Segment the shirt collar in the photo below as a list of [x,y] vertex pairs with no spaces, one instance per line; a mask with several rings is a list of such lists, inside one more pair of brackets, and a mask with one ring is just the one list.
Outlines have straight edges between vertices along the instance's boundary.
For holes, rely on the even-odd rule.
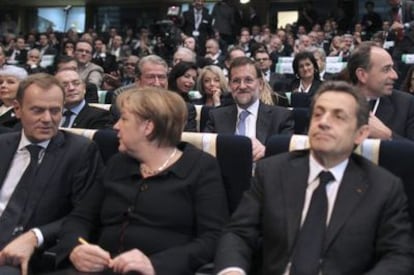
[[335,179],[336,182],[341,182],[346,168],[349,161],[349,159],[348,158],[341,162],[335,166],[329,169],[327,169],[318,163],[311,153],[310,152],[309,163],[309,177],[308,184],[309,184],[318,178],[321,171],[330,171],[333,175]]
[[252,114],[257,117],[259,105],[260,102],[258,98],[256,101],[247,108],[245,109],[242,108],[237,105],[238,115],[239,117],[239,115],[243,110],[247,110],[250,114]]
[[26,136],[23,129],[21,133],[21,137],[20,142],[18,146],[18,151],[19,151],[25,148],[26,146],[31,144],[35,144],[42,147],[44,149],[46,149],[51,140],[42,141],[44,142],[34,143],[30,142],[28,138]]
[[[75,114],[76,115],[78,115],[80,112],[84,107],[86,103],[85,100],[82,100],[79,104],[74,107],[70,108],[69,108],[71,112]],[[64,111],[67,110],[65,107]]]

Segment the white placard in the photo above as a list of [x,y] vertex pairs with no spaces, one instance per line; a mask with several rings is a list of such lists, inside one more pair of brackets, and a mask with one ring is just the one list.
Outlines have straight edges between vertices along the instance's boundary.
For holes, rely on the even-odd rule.
[[332,63],[327,63],[326,66],[325,71],[328,73],[338,73],[340,72],[346,67],[347,63],[345,62],[330,62]]
[[285,74],[294,74],[292,63],[277,63],[276,66],[276,73]]

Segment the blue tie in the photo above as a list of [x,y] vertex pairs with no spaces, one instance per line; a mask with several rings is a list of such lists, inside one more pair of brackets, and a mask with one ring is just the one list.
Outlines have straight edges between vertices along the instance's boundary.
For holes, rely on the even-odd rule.
[[242,135],[245,136],[246,134],[246,119],[249,114],[250,114],[247,110],[243,110],[239,115],[239,119],[238,123],[237,128],[238,135]]
[[71,119],[71,117],[73,114],[74,113],[70,110],[66,110],[63,114],[63,116],[65,119],[62,125],[60,126],[65,128],[69,127]]

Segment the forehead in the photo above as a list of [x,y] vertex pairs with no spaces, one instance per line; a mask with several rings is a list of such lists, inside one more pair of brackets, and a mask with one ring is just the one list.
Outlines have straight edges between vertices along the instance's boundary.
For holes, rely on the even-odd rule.
[[310,59],[309,58],[305,58],[300,60],[299,59],[299,63],[298,61],[299,65],[301,64],[305,64],[312,63]]
[[79,75],[76,71],[72,70],[64,70],[62,71],[61,71],[56,74],[56,78],[60,81],[77,80],[81,79],[80,78]]
[[256,53],[256,58],[266,58],[270,56],[266,53],[264,52],[263,52],[260,52]]
[[167,74],[167,68],[160,64],[158,64],[150,62],[147,62],[143,64],[141,68],[141,73],[144,74],[156,73],[159,74]]
[[[206,70],[203,76],[203,78],[217,78],[220,76],[214,72],[210,70]],[[413,72],[414,74],[414,69]]]
[[315,104],[314,109],[318,109],[323,108],[321,109],[329,110],[342,111],[349,114],[353,114],[356,116],[357,101],[353,96],[347,93],[339,91],[325,91],[321,95],[317,97]]
[[378,47],[372,47],[371,49],[370,56],[371,54],[370,61],[371,64],[374,68],[382,66],[393,65],[393,62],[391,57],[386,50],[383,49]]
[[7,75],[0,75],[0,80],[10,80],[14,81],[19,82],[19,78],[18,80],[15,76]]
[[54,105],[62,106],[64,99],[64,93],[62,89],[57,85],[53,85],[50,87],[45,89],[41,87],[36,84],[31,84],[26,88],[23,99],[23,104],[27,105],[32,106],[46,107]]
[[246,76],[250,76],[257,77],[257,75],[256,70],[254,66],[250,64],[245,64],[247,65],[238,66],[231,69],[231,76],[232,78],[238,76],[236,77]]
[[81,49],[92,49],[92,48],[88,43],[82,42],[80,42],[76,44],[76,48]]

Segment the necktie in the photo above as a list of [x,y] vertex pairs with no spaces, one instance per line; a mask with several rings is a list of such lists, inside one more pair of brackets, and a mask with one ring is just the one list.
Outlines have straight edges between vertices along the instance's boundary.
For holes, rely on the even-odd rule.
[[239,119],[237,127],[237,134],[245,136],[246,134],[246,119],[249,114],[250,114],[247,110],[243,110],[239,115]]
[[11,197],[3,213],[0,218],[0,233],[0,249],[12,239],[26,230],[25,225],[20,223],[25,212],[26,204],[30,195],[30,190],[34,181],[34,177],[37,171],[39,160],[39,154],[42,148],[40,146],[31,144],[26,147],[30,154],[30,163],[24,172]]
[[299,233],[293,252],[291,269],[290,271],[290,275],[318,275],[320,268],[320,259],[323,247],[325,235],[328,205],[326,193],[326,184],[335,179],[329,171],[322,171],[319,175],[319,186],[314,190],[306,218]]
[[60,126],[63,127],[69,127],[70,122],[72,114],[73,114],[73,112],[69,110],[66,110],[63,114],[63,115],[65,119],[62,125]]
[[195,13],[195,30],[198,30],[199,28],[200,22],[201,24],[202,17],[201,10],[196,10]]

